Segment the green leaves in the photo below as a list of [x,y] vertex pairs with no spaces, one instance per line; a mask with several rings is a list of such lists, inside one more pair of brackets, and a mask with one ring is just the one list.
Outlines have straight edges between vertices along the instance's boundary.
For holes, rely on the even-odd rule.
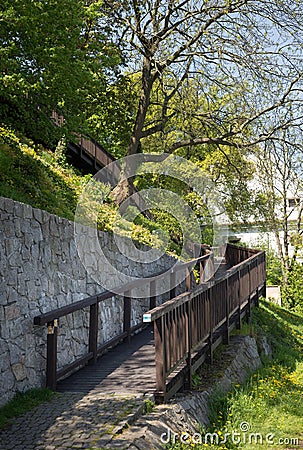
[[[77,131],[84,123],[89,106],[88,97],[102,89],[106,78],[105,72],[117,64],[119,60],[118,53],[102,32],[99,20],[102,15],[100,11],[101,2],[92,2],[88,7],[83,0],[51,0],[47,1],[15,0],[5,0],[0,16],[0,97],[1,103],[0,112],[6,124],[10,124],[38,140],[55,145],[59,137],[72,131]],[[49,119],[54,109],[65,117],[64,127],[56,132]]]

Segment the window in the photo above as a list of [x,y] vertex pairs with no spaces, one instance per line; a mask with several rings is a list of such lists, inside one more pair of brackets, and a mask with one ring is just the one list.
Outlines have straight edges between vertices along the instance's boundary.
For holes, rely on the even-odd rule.
[[299,206],[300,202],[300,198],[289,198],[288,201],[288,206],[291,207],[295,207]]

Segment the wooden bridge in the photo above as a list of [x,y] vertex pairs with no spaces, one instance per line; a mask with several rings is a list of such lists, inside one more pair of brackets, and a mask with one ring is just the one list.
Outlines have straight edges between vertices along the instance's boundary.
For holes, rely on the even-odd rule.
[[[160,282],[168,273],[163,273],[151,278],[139,279],[112,292],[106,292],[35,317],[34,325],[47,325],[46,386],[61,391],[72,391],[87,392],[93,390],[106,393],[121,392],[153,393],[157,402],[164,402],[182,388],[191,389],[192,375],[204,361],[212,363],[213,353],[220,343],[228,344],[230,333],[234,327],[240,328],[243,317],[250,318],[252,305],[258,305],[259,295],[265,296],[266,283],[265,252],[227,244],[224,249],[224,258],[215,258],[212,252],[187,263],[176,265],[169,273],[171,287],[169,300],[156,307],[156,283]],[[57,319],[87,307],[90,309],[89,320],[89,344],[87,354],[57,371]],[[118,293],[122,296],[124,314],[122,333],[98,347],[98,304]],[[150,309],[135,326],[131,326],[132,290],[143,285],[149,285],[149,301]],[[175,297],[175,280],[179,270],[185,271],[186,275],[185,292]],[[195,265],[200,268],[200,283],[196,285],[190,272]]]

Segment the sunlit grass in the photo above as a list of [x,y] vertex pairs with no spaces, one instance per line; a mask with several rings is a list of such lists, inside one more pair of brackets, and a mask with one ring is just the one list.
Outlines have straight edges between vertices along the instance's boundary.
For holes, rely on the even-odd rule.
[[[263,358],[263,366],[259,371],[252,375],[244,386],[237,385],[232,392],[226,396],[214,395],[212,402],[213,414],[211,427],[207,430],[202,430],[200,444],[196,437],[189,438],[186,444],[178,443],[169,447],[173,449],[184,449],[189,448],[202,449],[206,448],[219,450],[234,449],[238,448],[250,450],[281,449],[303,448],[303,317],[266,302],[261,302],[260,308],[253,311],[253,321],[252,328],[256,337],[260,336],[266,332],[268,340],[273,350],[273,359]],[[212,445],[211,441],[212,435],[214,440]]]

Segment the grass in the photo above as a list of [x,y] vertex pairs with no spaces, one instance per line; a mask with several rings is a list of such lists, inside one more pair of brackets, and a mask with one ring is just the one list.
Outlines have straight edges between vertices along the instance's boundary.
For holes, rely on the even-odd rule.
[[[256,373],[252,375],[244,386],[237,385],[232,392],[225,396],[216,393],[212,399],[212,426],[207,430],[202,430],[200,438],[192,437],[185,443],[178,443],[169,447],[171,449],[183,449],[187,448],[224,450],[237,448],[253,450],[269,449],[290,449],[303,448],[303,323],[302,316],[264,301],[258,309],[253,309],[253,319],[251,331],[256,337],[266,334],[273,351],[273,359],[263,358],[263,367]],[[212,438],[216,440],[211,443]]]
[[2,429],[10,424],[14,418],[19,416],[33,409],[33,408],[41,403],[49,401],[57,394],[46,388],[38,388],[29,391],[25,393],[19,393],[10,401],[4,406],[0,410],[0,429]]
[[58,154],[54,153],[34,144],[22,137],[18,137],[14,132],[3,127],[0,127],[0,195],[9,198],[19,201],[71,220],[73,219],[77,203],[77,199],[84,185],[88,181],[88,177],[83,177],[61,159]]

